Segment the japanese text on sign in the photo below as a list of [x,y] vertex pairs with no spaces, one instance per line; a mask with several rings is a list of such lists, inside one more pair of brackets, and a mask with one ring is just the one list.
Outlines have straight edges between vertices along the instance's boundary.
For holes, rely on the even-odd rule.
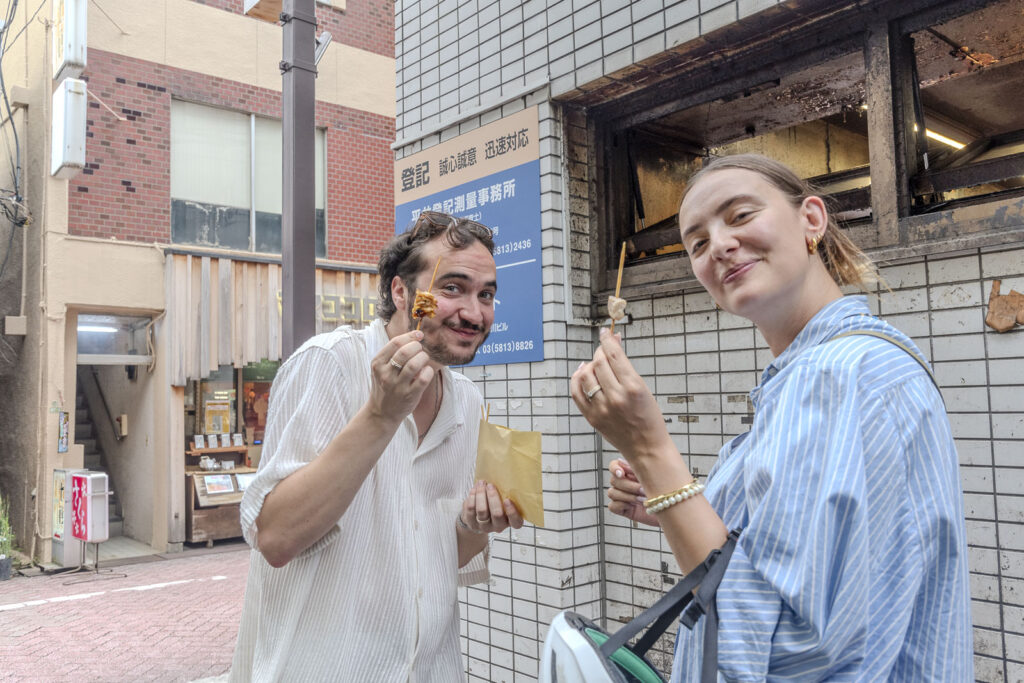
[[485,150],[486,158],[491,159],[526,146],[530,143],[527,129],[524,128],[516,132],[487,141],[485,145]]
[[464,169],[476,165],[477,161],[477,151],[476,147],[472,147],[454,154],[439,158],[438,169],[439,175],[443,176],[455,171]]
[[514,178],[497,183],[483,185],[476,189],[463,193],[459,193],[452,197],[425,205],[421,208],[415,208],[411,210],[411,218],[415,219],[423,211],[432,210],[452,214],[459,214],[482,207],[490,203],[497,203],[507,199],[514,199],[516,187]]
[[429,161],[425,161],[402,170],[402,190],[403,192],[417,188],[429,184]]

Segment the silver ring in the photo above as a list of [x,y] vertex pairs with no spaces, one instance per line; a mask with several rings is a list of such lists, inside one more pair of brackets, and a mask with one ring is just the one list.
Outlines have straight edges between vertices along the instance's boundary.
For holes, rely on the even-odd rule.
[[403,364],[399,363],[392,358],[389,362],[391,366],[400,371],[403,369]]
[[591,400],[594,395],[595,395],[603,389],[601,385],[597,384],[594,388],[584,391],[585,395],[588,400]]

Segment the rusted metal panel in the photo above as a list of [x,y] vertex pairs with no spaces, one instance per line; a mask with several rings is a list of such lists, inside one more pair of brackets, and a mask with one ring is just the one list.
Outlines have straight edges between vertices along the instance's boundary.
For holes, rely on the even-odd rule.
[[966,166],[926,171],[913,180],[914,194],[919,195],[940,192],[946,192],[961,188],[971,187],[988,183],[994,183],[1024,175],[1024,152],[972,163]]

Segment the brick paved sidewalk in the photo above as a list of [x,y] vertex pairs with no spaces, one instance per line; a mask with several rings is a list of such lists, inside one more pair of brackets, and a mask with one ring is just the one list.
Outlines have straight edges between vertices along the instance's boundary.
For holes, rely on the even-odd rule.
[[14,578],[0,585],[0,681],[188,681],[221,675],[229,669],[241,611],[249,554],[247,546],[216,553],[178,556],[173,559],[114,567],[111,571],[127,577],[85,581],[94,577],[86,573]]

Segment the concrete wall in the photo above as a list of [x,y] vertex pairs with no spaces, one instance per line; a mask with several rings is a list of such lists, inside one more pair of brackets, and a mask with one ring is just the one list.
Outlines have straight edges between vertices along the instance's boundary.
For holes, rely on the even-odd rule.
[[[567,378],[580,361],[590,359],[596,340],[595,305],[604,273],[592,272],[601,195],[592,173],[599,164],[585,108],[544,102],[564,95],[578,103],[587,93],[651,77],[660,64],[715,46],[727,48],[766,18],[824,8],[826,3],[761,0],[645,0],[629,3],[577,0],[480,1],[399,2],[396,9],[398,159],[540,102],[545,358],[545,362],[467,369],[491,403],[492,420],[544,432],[544,479],[547,528],[506,532],[493,540],[492,583],[461,592],[463,647],[472,681],[518,681],[536,678],[540,644],[549,621],[560,609],[572,609],[615,626],[650,605],[679,575],[673,558],[659,531],[633,527],[604,511],[605,466],[616,455],[581,418],[569,399]],[[983,327],[984,310],[993,277],[1021,289],[1024,252],[1018,242],[992,235],[986,246],[930,250],[922,243],[887,255],[883,270],[893,290],[872,305],[916,340],[934,365],[945,395],[961,461],[969,536],[977,676],[982,681],[1016,680],[1024,676],[1022,602],[1024,587],[1024,499],[1021,479],[1024,411],[1014,400],[1024,394],[1022,328],[1000,336]],[[717,310],[709,296],[696,288],[657,283],[630,291],[632,322],[621,327],[631,357],[658,397],[680,452],[694,470],[706,475],[724,441],[746,429],[747,397],[771,355],[749,322]],[[764,153],[786,152],[808,176],[825,172],[824,164],[807,165],[806,151],[822,160],[823,135],[815,140],[810,125],[798,141],[772,134],[761,139]],[[862,138],[831,139],[836,168],[868,162],[868,148]],[[970,226],[993,211],[980,205],[959,210],[953,219]],[[666,670],[671,660],[672,634],[652,653],[655,663]],[[956,244],[956,236],[939,231],[932,236]]]
[[[88,368],[82,368],[90,377],[84,377],[91,406],[97,409],[92,413],[94,433],[100,442],[110,476],[112,489],[117,493],[122,509],[124,535],[148,544],[153,542],[155,510],[153,504],[154,470],[158,443],[155,434],[154,396],[164,387],[157,387],[144,366],[137,366],[136,380],[129,380],[124,366],[97,366],[94,381]],[[129,435],[119,441],[95,391],[94,386],[101,391],[114,418],[122,414],[128,414]],[[159,443],[165,446],[166,438]],[[160,510],[159,518],[165,514]]]

